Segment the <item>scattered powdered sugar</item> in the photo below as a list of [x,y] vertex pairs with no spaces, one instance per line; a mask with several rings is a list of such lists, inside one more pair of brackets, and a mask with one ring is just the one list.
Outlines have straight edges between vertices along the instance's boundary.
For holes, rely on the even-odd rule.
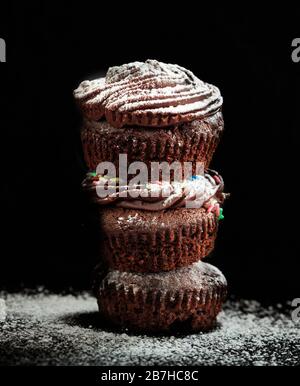
[[129,215],[126,217],[122,217],[122,216],[117,218],[117,222],[119,225],[126,226],[126,222],[128,224],[132,224],[138,221],[138,213],[134,214],[136,215]]
[[294,324],[285,305],[273,307],[264,307],[256,301],[228,301],[219,318],[220,326],[212,332],[187,335],[169,336],[156,336],[134,335],[124,331],[119,331],[102,322],[98,313],[95,299],[86,293],[78,295],[24,294],[0,294],[6,299],[7,315],[5,323],[0,325],[0,365],[7,365],[257,365],[300,365],[300,325]]
[[128,215],[127,219],[126,220],[127,222],[132,223],[137,222],[135,221],[139,219],[138,214],[139,213],[135,213],[135,214],[134,216]]
[[141,226],[146,225],[148,226],[153,225],[157,225],[159,224],[158,220],[156,216],[154,216],[150,219],[147,219],[147,221],[144,220],[138,212],[137,212],[133,215],[130,214],[125,217],[118,217],[117,220],[118,225],[122,226],[125,230],[126,227],[129,227],[136,224],[136,225]]
[[118,217],[117,222],[120,226],[123,222],[124,220],[124,217]]
[[1,323],[5,322],[6,318],[6,305],[5,300],[0,298],[0,323]]

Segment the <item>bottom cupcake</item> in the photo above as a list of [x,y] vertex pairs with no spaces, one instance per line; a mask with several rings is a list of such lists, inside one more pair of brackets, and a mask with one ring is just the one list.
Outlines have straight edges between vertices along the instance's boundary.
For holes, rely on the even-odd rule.
[[109,271],[96,286],[95,292],[98,302],[99,310],[103,316],[115,325],[137,331],[146,332],[178,331],[182,330],[195,331],[207,331],[215,326],[217,314],[220,312],[222,304],[225,299],[227,284],[224,276],[215,266],[199,261],[187,267],[180,268],[169,272],[152,273],[148,274],[142,273],[121,272],[116,270]]

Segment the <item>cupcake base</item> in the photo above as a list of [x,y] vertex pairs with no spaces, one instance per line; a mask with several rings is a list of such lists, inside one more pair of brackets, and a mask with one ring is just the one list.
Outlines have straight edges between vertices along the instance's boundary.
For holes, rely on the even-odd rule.
[[135,331],[145,332],[200,331],[206,331],[212,329],[216,323],[216,318],[226,297],[226,280],[222,273],[212,265],[201,262],[197,262],[188,267],[181,268],[173,271],[153,274],[143,274],[114,271],[109,271],[95,291],[100,312],[104,317],[117,326]]
[[[140,161],[146,163],[149,169],[151,161],[161,162],[165,161],[170,164],[175,161],[183,163],[184,162],[202,163],[204,168],[208,167],[215,150],[219,142],[219,138],[224,126],[222,112],[218,112],[213,115],[203,119],[164,128],[131,127],[115,128],[110,125],[105,121],[98,122],[85,119],[81,134],[84,156],[87,165],[90,170],[94,170],[100,162],[113,162],[118,170],[118,164],[119,154],[127,154],[128,160],[128,164],[136,161]],[[193,165],[194,173],[197,166]]]
[[206,256],[213,250],[218,226],[218,221],[214,213],[208,213],[204,208],[196,209],[181,208],[155,212],[118,208],[107,208],[100,213],[102,231],[104,235],[103,243],[104,249],[104,257],[109,267],[116,270],[134,272],[153,272],[168,271],[191,264]]

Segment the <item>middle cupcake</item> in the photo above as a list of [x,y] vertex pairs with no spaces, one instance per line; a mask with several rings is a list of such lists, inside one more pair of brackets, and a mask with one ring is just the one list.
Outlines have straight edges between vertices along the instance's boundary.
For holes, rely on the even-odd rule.
[[[221,205],[225,197],[223,190],[224,185],[221,175],[209,169],[203,176],[194,176],[189,180],[183,182],[163,183],[153,183],[136,186],[122,186],[121,180],[115,185],[115,179],[111,180],[94,173],[89,173],[83,182],[83,186],[94,202],[99,204],[99,211],[101,231],[104,235],[104,257],[110,267],[120,271],[143,272],[153,272],[166,271],[188,265],[208,255],[213,249],[218,227],[218,221],[223,217]],[[104,183],[107,190],[114,185],[116,189],[104,197],[99,196],[99,189]],[[120,192],[126,190],[127,196],[122,198]],[[138,197],[131,194],[139,191]],[[167,196],[163,195],[167,192]]]

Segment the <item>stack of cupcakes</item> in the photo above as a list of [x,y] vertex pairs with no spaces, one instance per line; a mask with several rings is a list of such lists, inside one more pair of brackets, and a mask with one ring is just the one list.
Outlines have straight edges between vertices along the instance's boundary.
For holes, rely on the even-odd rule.
[[[73,94],[83,115],[82,141],[85,160],[90,171],[82,184],[96,205],[95,210],[100,220],[103,252],[103,260],[96,271],[95,290],[100,312],[114,324],[127,328],[146,332],[175,331],[179,328],[187,328],[194,331],[208,330],[213,327],[226,295],[226,279],[216,267],[200,261],[213,250],[225,195],[221,176],[208,168],[224,126],[221,110],[222,99],[218,88],[201,81],[191,72],[177,65],[165,64],[152,59],[110,68],[105,77],[81,83]],[[178,163],[183,166],[188,162],[192,164],[193,174],[200,170],[197,165],[202,164],[204,172],[188,177],[179,182],[174,180],[164,181],[160,180],[132,185],[122,179],[118,172],[120,165],[120,154],[126,154],[128,163],[143,162],[150,170],[154,162]],[[105,162],[112,162],[118,174],[113,176],[100,174],[98,166]],[[99,194],[99,188],[107,190],[107,195]]]

